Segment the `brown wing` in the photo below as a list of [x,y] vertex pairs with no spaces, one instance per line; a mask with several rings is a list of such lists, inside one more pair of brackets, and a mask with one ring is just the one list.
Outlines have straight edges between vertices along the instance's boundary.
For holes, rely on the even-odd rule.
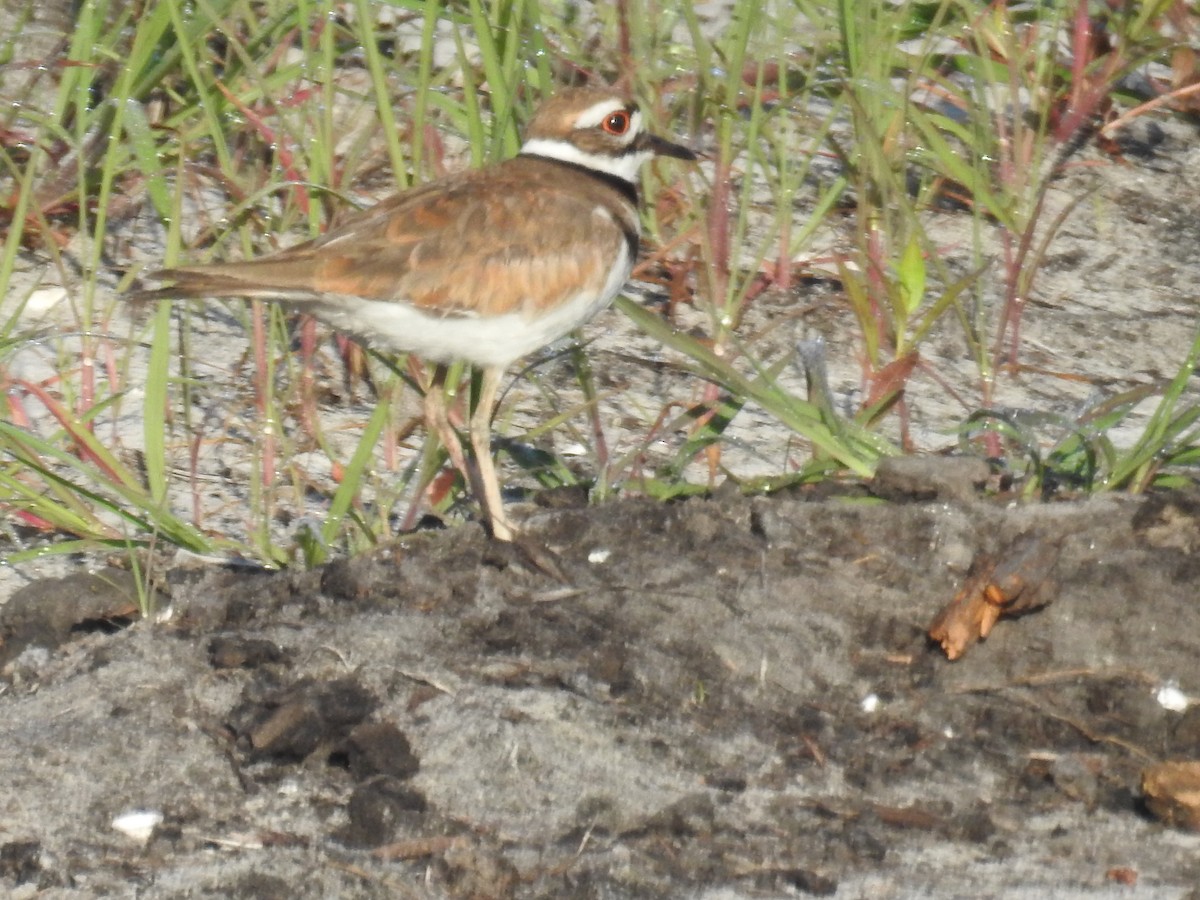
[[148,294],[154,296],[258,296],[301,306],[322,294],[351,295],[374,300],[402,302],[426,311],[452,315],[495,315],[518,310],[529,313],[557,303],[585,288],[601,289],[623,244],[637,243],[636,211],[613,188],[582,175],[579,182],[563,182],[564,169],[540,160],[518,158],[485,170],[465,173],[396,195],[354,215],[318,239],[254,261],[170,270],[159,275],[176,283]]

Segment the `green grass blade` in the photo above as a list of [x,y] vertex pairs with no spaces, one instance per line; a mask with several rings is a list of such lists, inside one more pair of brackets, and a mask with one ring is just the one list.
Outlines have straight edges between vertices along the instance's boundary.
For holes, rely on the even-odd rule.
[[738,372],[726,361],[692,338],[677,331],[658,316],[643,309],[628,298],[619,297],[615,305],[646,333],[668,346],[684,354],[690,361],[692,371],[704,378],[713,381],[738,396],[753,400],[778,419],[781,423],[807,439],[823,452],[857,475],[868,478],[873,472],[875,459],[889,451],[884,441],[850,423],[846,423],[846,433],[853,435],[849,441],[839,438],[817,405],[787,394],[765,378],[751,379]]
[[[377,404],[365,428],[354,453],[343,474],[342,480],[333,498],[321,532],[322,541],[325,546],[331,545],[339,532],[343,521],[359,493],[363,478],[384,428],[391,416],[391,403],[382,398]],[[390,391],[386,390],[382,393],[384,398],[390,397]]]

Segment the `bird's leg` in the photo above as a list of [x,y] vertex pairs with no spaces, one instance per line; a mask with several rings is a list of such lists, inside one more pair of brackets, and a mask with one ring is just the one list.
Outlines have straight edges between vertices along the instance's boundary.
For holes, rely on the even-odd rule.
[[484,367],[481,373],[480,388],[475,407],[470,419],[470,437],[480,484],[476,491],[494,538],[501,541],[513,541],[515,534],[513,527],[504,514],[500,489],[491,450],[491,422],[499,386],[504,373],[504,368]]
[[502,541],[512,541],[514,536],[513,528],[504,516],[498,483],[490,449],[490,426],[492,411],[503,369],[486,368],[482,371],[480,393],[469,425],[474,458],[473,465],[467,460],[458,433],[449,420],[445,397],[445,384],[449,367],[439,363],[434,369],[431,383],[425,395],[425,412],[427,427],[434,431],[449,455],[451,463],[463,476],[480,505],[493,537]]
[[434,369],[432,379],[424,397],[426,426],[434,432],[449,455],[451,463],[474,489],[473,477],[466,461],[462,445],[457,432],[449,420],[445,396],[445,384],[448,372],[448,366],[438,363]]

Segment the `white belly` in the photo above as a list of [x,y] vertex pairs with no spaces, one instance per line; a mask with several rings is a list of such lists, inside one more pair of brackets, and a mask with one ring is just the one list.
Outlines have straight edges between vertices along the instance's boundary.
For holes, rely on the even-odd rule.
[[533,316],[517,312],[494,316],[438,316],[429,314],[398,301],[378,301],[344,295],[304,304],[308,311],[337,329],[378,349],[413,353],[434,362],[466,361],[477,366],[502,368],[574,330],[609,305],[630,275],[633,260],[623,244],[620,253],[600,293],[581,292],[558,306]]

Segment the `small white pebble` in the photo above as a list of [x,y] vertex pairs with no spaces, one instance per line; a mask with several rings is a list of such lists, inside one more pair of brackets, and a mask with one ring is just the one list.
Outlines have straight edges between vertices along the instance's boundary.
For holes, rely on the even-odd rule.
[[1156,700],[1164,709],[1175,712],[1185,712],[1193,701],[1181,690],[1176,682],[1168,681],[1159,688],[1156,694]]
[[611,556],[611,550],[604,548],[598,548],[590,551],[588,555],[588,562],[595,564],[600,564],[606,562]]
[[871,693],[863,698],[860,704],[862,711],[866,713],[873,713],[877,711],[881,702],[877,694]]
[[133,810],[119,814],[113,818],[111,825],[116,830],[141,843],[147,842],[151,836],[155,827],[162,823],[164,817],[161,812],[152,810]]
[[284,778],[278,785],[278,793],[282,796],[295,796],[301,793],[301,785],[296,779],[290,778]]
[[952,726],[946,726],[943,730],[943,734],[945,738],[950,739],[954,739],[955,735],[954,730]]
[[65,288],[56,286],[34,290],[29,296],[25,306],[25,312],[30,315],[42,315],[67,298],[67,292]]

